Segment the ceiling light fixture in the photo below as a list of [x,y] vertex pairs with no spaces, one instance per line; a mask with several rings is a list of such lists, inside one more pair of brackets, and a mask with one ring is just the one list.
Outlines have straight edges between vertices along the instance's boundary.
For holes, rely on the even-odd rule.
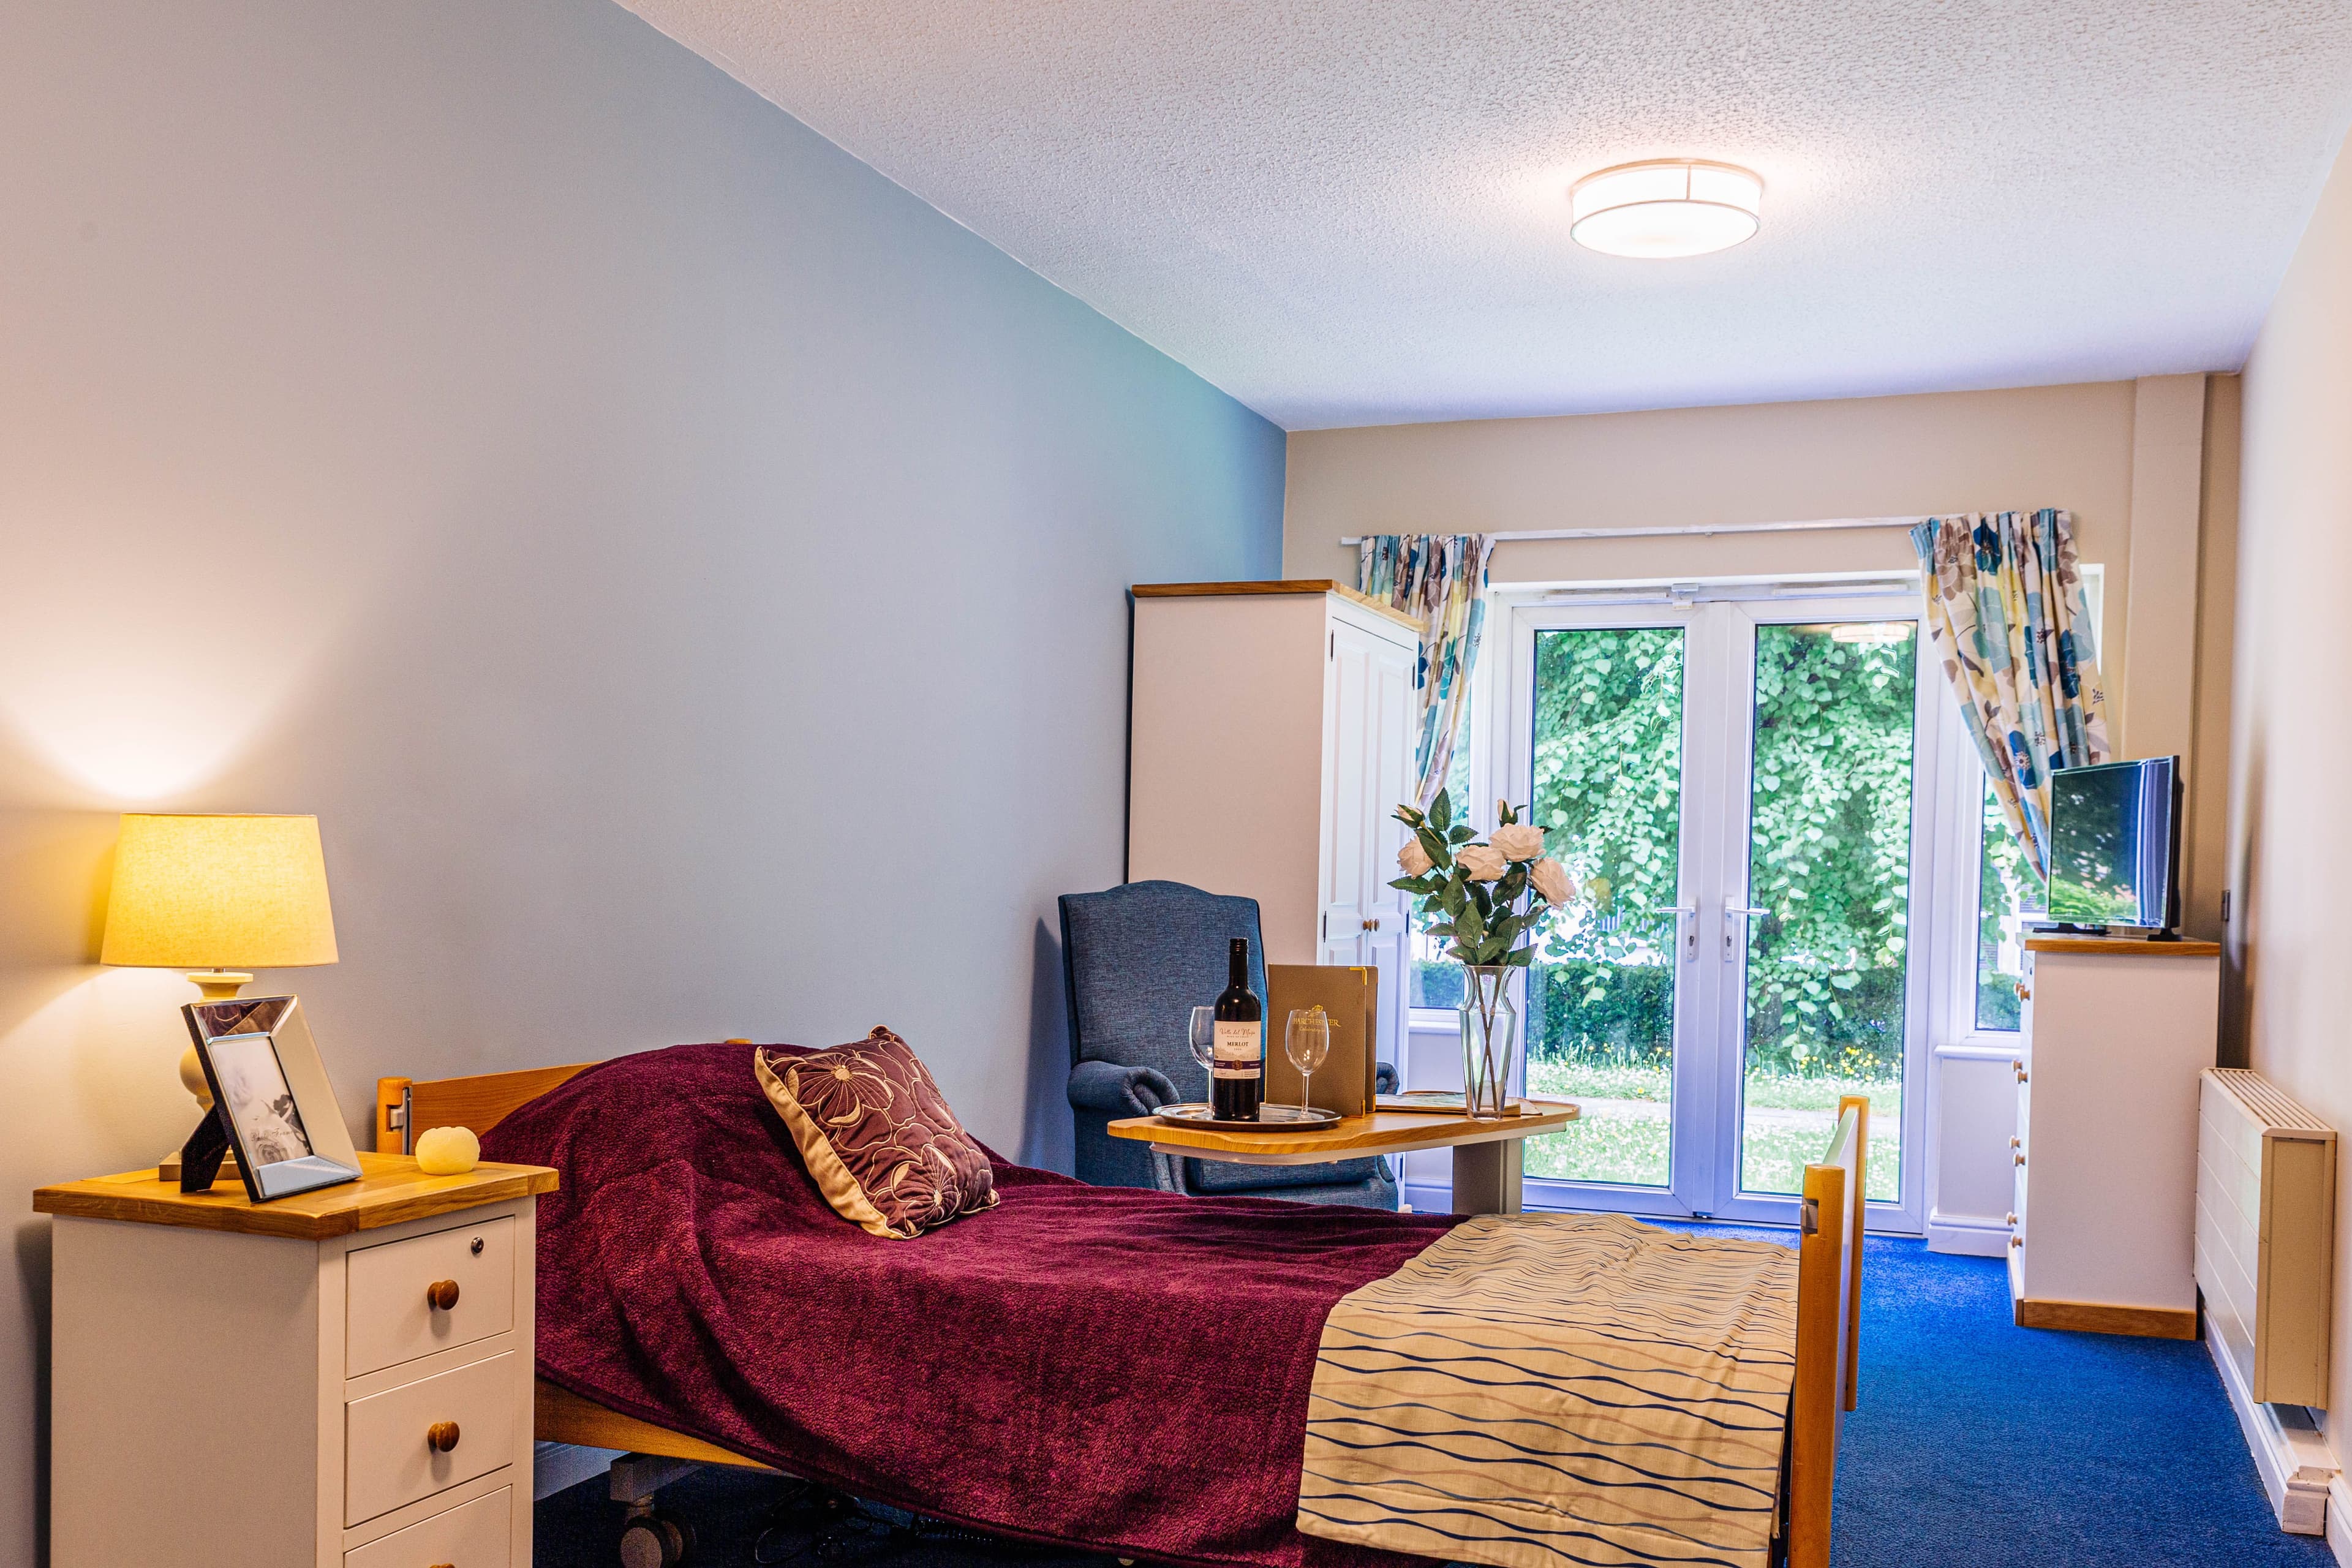
[[1579,179],[1570,188],[1571,237],[1585,247],[1610,255],[1644,259],[1696,256],[1729,247],[1752,237],[1759,228],[1763,182],[1759,174],[1733,165],[1700,160],[1671,159],[1633,163],[1601,170]]

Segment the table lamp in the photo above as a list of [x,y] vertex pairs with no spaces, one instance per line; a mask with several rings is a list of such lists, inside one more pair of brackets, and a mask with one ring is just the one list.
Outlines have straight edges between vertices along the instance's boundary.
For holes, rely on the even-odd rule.
[[[253,978],[251,969],[321,965],[338,961],[318,823],[312,816],[124,814],[100,962],[111,965],[185,969],[205,1001],[232,1000]],[[180,1080],[206,1111],[213,1102],[193,1045],[179,1061]],[[164,1164],[176,1167],[176,1151]]]

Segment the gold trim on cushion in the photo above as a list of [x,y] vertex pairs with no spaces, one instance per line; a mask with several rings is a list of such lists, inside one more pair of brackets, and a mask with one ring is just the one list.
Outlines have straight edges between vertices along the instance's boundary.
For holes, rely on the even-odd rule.
[[988,1152],[964,1130],[920,1058],[903,1039],[879,1025],[865,1039],[840,1047],[772,1060],[765,1052],[755,1052],[755,1070],[764,1093],[782,1118],[820,1190],[835,1211],[877,1237],[907,1240],[964,1215],[997,1205]]
[[836,1212],[875,1236],[893,1239],[911,1239],[916,1233],[895,1230],[871,1201],[798,1100],[793,1089],[779,1079],[771,1067],[765,1051],[755,1052],[755,1069],[762,1089],[785,1123],[826,1201]]

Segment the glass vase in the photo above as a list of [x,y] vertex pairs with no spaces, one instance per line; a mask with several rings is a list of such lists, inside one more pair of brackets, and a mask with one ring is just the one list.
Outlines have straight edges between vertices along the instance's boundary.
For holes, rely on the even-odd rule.
[[1465,995],[1459,1011],[1466,1113],[1476,1119],[1502,1118],[1510,1092],[1518,1034],[1518,1015],[1508,994],[1509,978],[1516,972],[1512,966],[1465,966]]

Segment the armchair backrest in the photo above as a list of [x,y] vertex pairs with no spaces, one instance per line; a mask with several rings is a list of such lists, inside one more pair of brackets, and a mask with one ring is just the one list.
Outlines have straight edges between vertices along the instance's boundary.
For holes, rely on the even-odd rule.
[[1190,1098],[1206,1098],[1207,1073],[1192,1058],[1186,1038],[1191,1007],[1211,1004],[1227,984],[1229,940],[1238,937],[1249,940],[1251,984],[1262,1000],[1266,994],[1259,908],[1252,898],[1215,895],[1181,883],[1158,880],[1125,884],[1101,892],[1061,896],[1060,907],[1073,1065],[1084,1059],[1156,1068]]

